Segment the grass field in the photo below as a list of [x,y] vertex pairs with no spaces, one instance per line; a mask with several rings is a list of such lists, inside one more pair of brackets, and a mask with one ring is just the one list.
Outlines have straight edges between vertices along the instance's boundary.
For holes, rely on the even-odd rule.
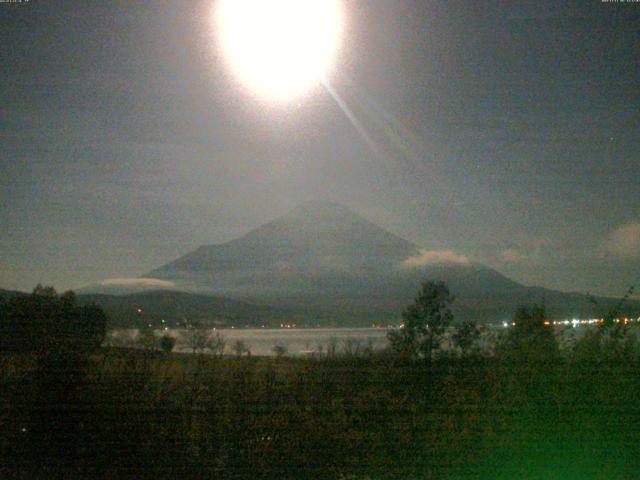
[[88,359],[38,359],[30,355],[1,354],[2,400],[0,439],[2,478],[277,478],[556,479],[634,479],[640,477],[640,378],[638,361],[584,362],[568,360],[554,364],[527,365],[480,357],[442,359],[429,364],[398,361],[384,355],[307,359],[241,358],[159,353],[105,348]]

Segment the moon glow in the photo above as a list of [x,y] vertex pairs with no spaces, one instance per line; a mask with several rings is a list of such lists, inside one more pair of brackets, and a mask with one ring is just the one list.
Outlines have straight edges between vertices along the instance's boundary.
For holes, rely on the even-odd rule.
[[283,101],[298,97],[319,84],[331,69],[340,43],[343,23],[343,15],[340,0],[219,0],[215,12],[216,23],[224,51],[235,73],[248,88],[257,94],[270,100]]

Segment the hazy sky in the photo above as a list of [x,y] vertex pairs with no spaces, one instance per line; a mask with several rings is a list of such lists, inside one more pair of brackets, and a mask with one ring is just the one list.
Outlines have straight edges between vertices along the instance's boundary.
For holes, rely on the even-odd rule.
[[640,3],[563,2],[345,0],[347,19],[345,39],[331,82],[381,149],[376,156],[322,86],[298,102],[276,105],[263,102],[244,89],[223,61],[209,17],[213,1],[32,1],[20,4],[0,3],[0,288],[30,289],[39,281],[64,289],[111,277],[136,277],[197,247],[229,240],[283,213],[300,202],[315,198],[343,203],[382,226],[429,249],[448,249],[489,265],[519,281],[554,288],[621,295],[630,284],[640,285]]

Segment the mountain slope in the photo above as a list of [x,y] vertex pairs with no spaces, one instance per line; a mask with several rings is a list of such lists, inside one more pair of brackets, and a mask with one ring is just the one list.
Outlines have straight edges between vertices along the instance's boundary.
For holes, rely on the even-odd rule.
[[17,291],[10,290],[0,289],[0,298],[10,298],[12,297],[26,295],[26,293]]
[[[178,327],[183,326],[185,322],[192,324],[196,323],[209,327],[241,326],[252,327],[274,327],[284,323],[300,323],[309,322],[309,318],[297,312],[281,308],[251,304],[218,296],[202,295],[179,291],[159,290],[120,295],[113,295],[100,293],[80,294],[76,296],[78,303],[82,305],[95,304],[101,306],[107,315],[109,328],[134,328],[150,322],[156,326]],[[28,293],[0,289],[0,301],[18,296],[28,296]]]
[[395,268],[404,259],[419,251],[417,246],[386,231],[339,205],[321,203],[305,204],[287,215],[260,227],[240,238],[224,244],[201,247],[195,251],[150,273],[151,278],[166,279],[186,286],[245,297],[267,298],[274,295],[295,295],[321,285],[325,288],[343,289],[367,274],[375,274]]
[[168,327],[183,326],[185,322],[192,324],[196,323],[211,327],[238,326],[275,326],[285,321],[290,322],[298,317],[294,312],[267,306],[255,305],[214,296],[202,295],[176,291],[151,291],[126,295],[82,294],[77,297],[80,304],[96,304],[102,307],[110,320],[110,328],[119,327],[137,327],[144,323],[152,323],[158,326],[163,325]]
[[468,318],[494,322],[510,318],[518,304],[545,301],[550,314],[555,317],[595,315],[596,311],[586,295],[570,294],[523,286],[490,268],[453,255],[437,255],[443,252],[428,252],[370,222],[341,205],[315,202],[303,205],[286,215],[262,226],[237,239],[223,244],[204,246],[149,273],[145,277],[171,281],[179,288],[215,294],[250,302],[288,308],[314,316],[323,324],[346,325],[397,322],[403,308],[412,300],[422,281],[432,279],[445,281],[456,296],[454,312],[459,319]]

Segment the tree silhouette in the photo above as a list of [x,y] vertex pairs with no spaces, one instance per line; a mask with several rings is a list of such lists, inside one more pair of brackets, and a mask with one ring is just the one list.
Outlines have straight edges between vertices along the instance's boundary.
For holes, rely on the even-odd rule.
[[156,351],[158,344],[158,340],[156,336],[152,325],[146,323],[141,326],[138,333],[137,342],[139,347],[144,350],[151,351]]
[[74,293],[69,291],[59,296],[53,287],[45,287],[38,285],[30,295],[22,295],[11,298],[0,304],[0,350],[29,351],[44,353],[58,352],[76,353],[93,351],[100,346],[105,338],[107,318],[102,309],[96,305],[79,306]]
[[191,348],[193,353],[202,352],[206,349],[210,347],[210,333],[207,329],[202,326],[198,324],[192,324],[188,329],[186,333],[186,344]]
[[272,350],[275,355],[279,359],[283,357],[287,354],[287,349],[288,348],[283,345],[277,344],[273,346]]
[[224,337],[217,331],[210,339],[209,343],[209,347],[211,350],[213,355],[220,357],[223,357],[226,346],[226,341]]
[[402,314],[404,322],[401,328],[390,332],[388,336],[393,351],[397,354],[411,358],[421,357],[430,360],[435,350],[439,349],[441,336],[453,319],[450,306],[454,299],[444,282],[425,281],[413,304],[409,305]]
[[167,354],[171,352],[175,346],[176,342],[175,338],[172,337],[168,335],[166,335],[161,338],[160,343],[160,347],[163,352],[167,353]]
[[453,335],[453,342],[462,352],[464,356],[470,351],[480,338],[480,330],[479,330],[476,322],[471,320],[464,320]]
[[243,353],[248,352],[248,348],[247,346],[243,340],[237,339],[234,343],[233,348],[237,357],[239,357],[243,355]]
[[554,335],[553,329],[547,320],[546,311],[543,305],[530,307],[521,305],[516,311],[513,320],[514,326],[510,328],[498,347],[498,352],[507,359],[537,363],[547,363],[559,357],[559,347]]

